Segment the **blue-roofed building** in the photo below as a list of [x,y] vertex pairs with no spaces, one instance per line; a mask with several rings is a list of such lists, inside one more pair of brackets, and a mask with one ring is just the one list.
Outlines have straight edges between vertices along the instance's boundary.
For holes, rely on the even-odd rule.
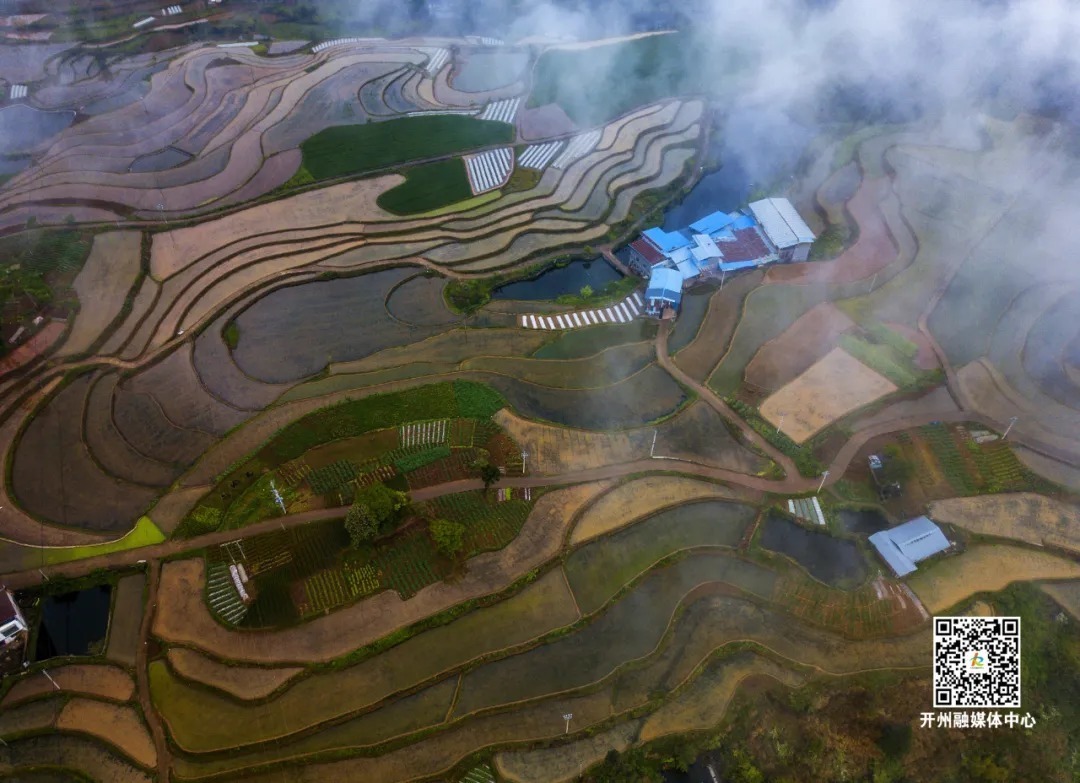
[[645,303],[646,313],[655,317],[663,317],[668,308],[673,315],[681,303],[681,297],[683,277],[677,270],[664,267],[657,267],[652,270],[645,296]]
[[690,227],[694,233],[710,235],[720,231],[729,226],[736,218],[727,213],[717,211],[691,224]]
[[679,232],[666,232],[662,228],[656,227],[643,232],[644,236],[649,239],[651,243],[664,253],[669,253],[680,248],[688,246],[691,242],[690,238]]
[[787,199],[777,198],[754,202],[746,212],[713,212],[701,218],[682,231],[669,232],[659,227],[648,229],[629,246],[628,263],[638,273],[647,279],[657,266],[677,269],[685,281],[712,275],[717,276],[778,261],[802,261],[806,259],[813,234]]
[[870,536],[869,540],[897,577],[904,576],[915,571],[917,563],[948,549],[951,545],[938,526],[925,516],[920,516],[891,529],[880,531]]

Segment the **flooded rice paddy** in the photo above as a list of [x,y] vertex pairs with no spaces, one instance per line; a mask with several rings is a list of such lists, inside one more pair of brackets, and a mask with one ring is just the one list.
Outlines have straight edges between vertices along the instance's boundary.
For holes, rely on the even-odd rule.
[[867,565],[857,545],[853,541],[835,538],[826,533],[809,530],[800,526],[776,512],[770,512],[761,526],[760,543],[764,548],[786,555],[801,565],[815,578],[834,587],[849,588],[862,583],[868,575]]

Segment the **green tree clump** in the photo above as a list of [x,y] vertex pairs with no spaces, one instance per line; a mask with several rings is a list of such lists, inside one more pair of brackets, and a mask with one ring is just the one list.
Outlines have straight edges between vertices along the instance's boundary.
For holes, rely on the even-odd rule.
[[464,536],[466,528],[463,524],[443,519],[434,519],[429,524],[429,532],[434,543],[439,552],[449,557],[454,557],[464,549]]
[[360,546],[377,538],[393,530],[400,521],[409,505],[409,499],[406,493],[390,489],[383,484],[378,483],[359,489],[355,494],[353,503],[346,515],[344,523],[353,546]]

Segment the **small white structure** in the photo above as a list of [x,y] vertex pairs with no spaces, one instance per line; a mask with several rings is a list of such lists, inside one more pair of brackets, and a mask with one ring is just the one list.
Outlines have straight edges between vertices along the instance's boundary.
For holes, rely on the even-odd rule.
[[749,203],[749,208],[754,217],[761,226],[770,242],[776,247],[781,260],[788,262],[799,262],[807,260],[810,248],[815,239],[814,234],[792,205],[786,198],[768,198]]
[[28,93],[28,89],[26,85],[20,84],[12,84],[9,93],[9,98],[12,100],[18,100],[26,97]]
[[171,5],[167,7],[160,10],[163,16],[167,16],[176,15],[182,13],[182,9],[180,5]]
[[27,624],[11,592],[5,589],[0,594],[0,647],[6,647],[17,642],[21,639],[25,639],[27,631]]
[[143,27],[155,21],[155,17],[151,16],[138,21],[133,23],[132,27],[136,29]]

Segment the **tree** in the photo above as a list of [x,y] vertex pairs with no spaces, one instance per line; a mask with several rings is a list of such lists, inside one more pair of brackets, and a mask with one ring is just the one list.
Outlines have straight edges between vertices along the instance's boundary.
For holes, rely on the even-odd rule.
[[380,531],[380,527],[377,521],[366,506],[354,503],[347,513],[345,519],[345,527],[350,537],[351,544],[356,548],[378,537]]
[[435,519],[429,523],[429,532],[438,550],[443,554],[449,557],[453,557],[462,551],[464,547],[464,541],[465,525],[444,519]]
[[486,493],[490,486],[501,478],[501,472],[498,467],[484,461],[479,467],[479,474],[481,479],[484,483],[484,489]]
[[380,483],[376,483],[356,491],[353,504],[345,518],[345,525],[353,545],[358,546],[392,530],[401,519],[410,501],[406,493],[393,490]]
[[579,291],[581,298],[588,299],[592,296],[594,292],[591,286],[585,285]]

